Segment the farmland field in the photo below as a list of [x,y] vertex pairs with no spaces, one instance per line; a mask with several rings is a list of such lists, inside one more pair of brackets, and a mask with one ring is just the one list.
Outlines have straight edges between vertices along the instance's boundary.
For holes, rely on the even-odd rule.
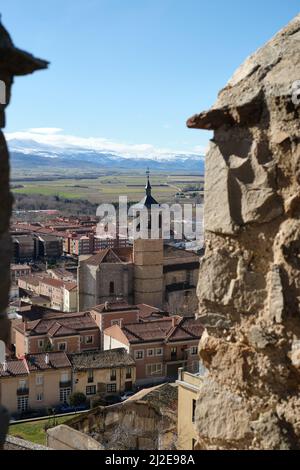
[[[80,178],[61,179],[61,177],[56,179],[52,177],[48,180],[36,177],[34,181],[23,180],[19,178],[11,183],[13,192],[21,194],[34,195],[40,194],[48,196],[58,196],[62,198],[87,200],[96,204],[111,202],[117,202],[119,195],[127,196],[129,202],[138,201],[143,197],[145,193],[144,189],[146,181],[145,174],[135,174],[131,175],[124,173],[116,175],[103,175],[96,178]],[[198,186],[203,184],[204,176],[197,175],[155,174],[151,174],[152,194],[160,203],[173,203],[176,194],[182,191],[189,185]]]

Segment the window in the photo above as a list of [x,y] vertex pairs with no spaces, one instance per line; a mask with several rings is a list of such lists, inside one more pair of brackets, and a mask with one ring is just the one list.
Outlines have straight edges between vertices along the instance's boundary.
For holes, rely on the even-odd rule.
[[156,348],[156,356],[162,356],[163,354],[163,349],[161,348]]
[[171,358],[173,359],[177,357],[177,349],[176,347],[172,347],[171,350]]
[[135,351],[135,358],[136,360],[140,360],[144,358],[144,351],[142,350],[139,350]]
[[126,369],[126,379],[131,379],[132,377],[132,370],[130,367]]
[[85,343],[88,344],[93,344],[94,340],[94,337],[91,335],[87,335],[89,336],[85,336]]
[[110,376],[110,380],[112,381],[116,381],[116,369],[111,369]]
[[110,294],[114,294],[115,293],[115,289],[114,282],[110,282],[109,287],[109,292]]
[[36,398],[37,401],[43,401],[44,398],[43,393],[37,393]]
[[147,352],[147,356],[149,357],[153,357],[154,355],[154,349],[148,349]]
[[65,342],[60,342],[62,343],[58,343],[58,350],[61,351],[66,351],[67,349],[67,343]]
[[163,368],[161,363],[157,364],[148,364],[146,369],[148,377],[150,375],[157,375],[162,373],[162,368]]
[[27,384],[26,380],[19,380],[19,390],[26,390],[27,388]]
[[69,376],[67,372],[62,372],[61,375],[61,382],[65,382],[69,381]]
[[197,355],[198,353],[198,346],[193,346],[191,349],[191,355]]
[[194,424],[195,420],[196,404],[196,400],[193,399],[192,402],[192,421]]
[[71,393],[71,388],[69,387],[65,388],[60,388],[60,402],[65,403],[66,403]]
[[18,411],[23,412],[27,410],[28,408],[28,396],[19,396],[17,400],[17,405]]
[[36,378],[36,385],[43,385],[43,375],[37,375]]
[[118,319],[116,320],[112,320],[111,322],[111,326],[117,325],[121,326],[122,321]]
[[116,384],[114,383],[110,383],[112,384],[107,384],[107,393],[115,392],[117,391],[116,386]]
[[94,380],[93,370],[88,370],[88,383],[92,383]]
[[87,386],[86,389],[86,395],[88,396],[95,395],[96,393],[96,386],[94,385],[92,386]]
[[38,342],[38,348],[41,349],[44,347],[44,339],[39,339]]

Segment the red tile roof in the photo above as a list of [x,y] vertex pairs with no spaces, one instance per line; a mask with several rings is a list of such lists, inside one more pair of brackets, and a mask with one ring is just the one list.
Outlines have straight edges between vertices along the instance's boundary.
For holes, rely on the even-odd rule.
[[98,329],[98,326],[91,316],[89,312],[82,312],[84,313],[58,314],[45,314],[42,319],[37,320],[15,325],[15,329],[27,335],[33,336],[36,335],[48,335],[52,337],[59,337],[79,334],[81,330],[89,330]]
[[20,376],[24,376],[28,374],[28,371],[25,360],[8,360],[4,366],[4,364],[0,364],[0,377],[9,377]]
[[19,280],[38,286],[41,284],[47,285],[58,289],[63,287],[69,291],[74,290],[77,286],[77,282],[73,281],[64,281],[60,279],[56,279],[49,276],[44,273],[39,273],[41,274],[33,274],[25,276],[20,277]]
[[0,364],[0,377],[8,377],[27,376],[31,372],[38,371],[42,371],[52,369],[68,368],[72,366],[65,352],[48,352],[50,353],[31,354],[22,359],[14,360],[8,360],[5,366],[2,364]]
[[[129,304],[125,301],[116,301],[114,302],[109,302],[98,305],[92,308],[91,311],[94,311],[99,313],[108,312],[106,313],[129,311],[138,311],[139,307],[136,305]],[[107,305],[107,310],[106,308]]]
[[107,248],[98,252],[98,253],[92,256],[85,261],[88,265],[97,266],[104,262],[128,263],[131,263],[133,260],[133,247],[123,247],[121,248]]
[[139,323],[128,324],[121,327],[115,325],[106,329],[105,333],[109,335],[114,333],[113,328],[121,329],[123,333],[131,344],[154,341],[158,341],[173,342],[180,341],[197,340],[201,338],[204,328],[200,322],[200,321],[192,317],[188,317],[184,318],[176,316],[177,317],[163,317],[162,319]]
[[26,355],[26,359],[28,366],[30,372],[42,370],[65,368],[71,367],[71,364],[66,353],[64,352],[51,352],[47,353],[35,354]]

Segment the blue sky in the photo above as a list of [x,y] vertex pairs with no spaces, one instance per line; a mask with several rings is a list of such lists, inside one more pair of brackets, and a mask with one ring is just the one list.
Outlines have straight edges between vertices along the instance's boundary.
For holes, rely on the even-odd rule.
[[156,148],[190,152],[199,151],[206,147],[210,135],[205,132],[186,129],[185,122],[188,117],[209,107],[215,100],[218,92],[245,58],[259,47],[299,12],[299,0],[254,0],[248,1],[234,0],[10,0],[2,0],[0,9],[4,25],[9,29],[15,44],[51,62],[49,70],[26,77],[16,78],[12,102],[7,113],[7,132],[13,133],[31,128],[59,128],[63,134],[80,138],[95,138],[113,143],[142,146],[148,144]]

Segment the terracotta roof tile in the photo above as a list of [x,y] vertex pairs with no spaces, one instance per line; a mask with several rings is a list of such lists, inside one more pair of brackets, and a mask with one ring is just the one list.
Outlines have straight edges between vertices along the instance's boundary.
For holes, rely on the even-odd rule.
[[129,263],[133,261],[133,247],[124,247],[122,248],[107,248],[98,252],[98,253],[92,256],[85,261],[89,265],[98,266],[107,259],[109,263],[113,261],[123,263]]
[[125,348],[117,348],[119,349],[105,350],[106,351],[87,352],[76,354],[70,354],[69,358],[75,370],[97,369],[118,367],[127,366],[135,366],[135,363],[133,359],[127,352]]
[[26,359],[28,366],[29,371],[47,370],[52,369],[66,368],[71,367],[71,364],[66,353],[64,352],[50,352],[48,353],[34,354],[26,355]]
[[23,376],[28,375],[28,370],[26,366],[26,362],[23,360],[8,360],[4,366],[4,364],[0,364],[0,377],[6,377]]
[[[81,313],[60,314],[62,313],[55,314],[51,313],[49,314],[45,314],[43,318],[35,321],[26,322],[26,334],[31,336],[38,335],[48,335],[52,337],[58,337],[79,334],[83,330],[98,329],[98,326],[91,316],[89,312],[79,312]],[[15,329],[24,333],[25,325],[24,321],[22,325],[16,324]]]
[[[183,318],[178,316],[176,317],[163,317],[162,319],[146,322],[129,324],[119,327],[130,343],[136,343],[154,341],[161,341],[170,342],[200,339],[204,330],[204,328],[200,322],[200,321],[192,317]],[[109,333],[108,328],[106,331]]]

